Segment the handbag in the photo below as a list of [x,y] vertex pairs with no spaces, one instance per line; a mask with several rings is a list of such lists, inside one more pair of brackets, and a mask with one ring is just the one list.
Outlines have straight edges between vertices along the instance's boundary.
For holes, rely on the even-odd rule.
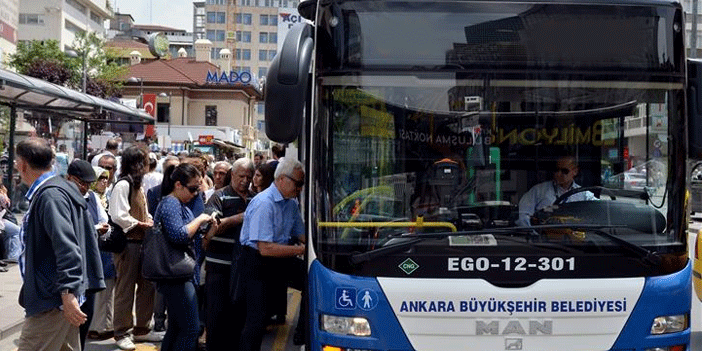
[[146,279],[151,281],[174,280],[186,280],[192,278],[195,271],[196,261],[194,251],[190,245],[177,245],[172,243],[167,239],[163,230],[163,226],[160,221],[147,231],[142,247],[142,276]]
[[[98,236],[98,246],[101,251],[103,251],[115,253],[119,253],[123,252],[127,245],[127,238],[124,232],[123,228],[114,222],[109,217],[108,222],[109,227],[110,225],[110,230],[106,233]],[[131,190],[132,192],[131,182],[127,179],[121,178],[120,180],[126,180],[129,185],[129,193],[128,198],[131,198]]]
[[98,246],[101,251],[116,253],[121,253],[126,247],[127,243],[127,239],[126,235],[121,227],[115,223],[110,219],[108,222],[110,229],[107,233],[98,236]]

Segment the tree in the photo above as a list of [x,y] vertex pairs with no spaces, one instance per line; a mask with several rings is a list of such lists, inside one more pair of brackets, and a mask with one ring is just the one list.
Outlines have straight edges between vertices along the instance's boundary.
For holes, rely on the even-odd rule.
[[[41,41],[35,40],[30,41],[20,41],[17,46],[16,53],[10,55],[8,65],[21,74],[29,75],[30,66],[35,65],[32,69],[36,69],[35,61],[40,60],[62,66],[71,70],[75,70],[74,64],[59,47],[59,42],[55,40],[45,40]],[[44,77],[34,76],[38,78],[42,79]]]
[[123,76],[127,72],[127,67],[116,64],[116,57],[104,50],[104,40],[96,35],[94,32],[78,32],[76,35],[72,46],[78,57],[74,59],[75,65],[78,69],[78,74],[74,75],[77,79],[73,81],[76,87],[82,87],[81,83],[83,64],[85,62],[85,73],[87,77],[87,82],[86,89],[89,94],[105,98],[106,97],[116,95],[121,89],[122,85],[119,81],[119,77]]
[[118,65],[115,58],[104,50],[104,41],[93,32],[77,32],[71,51],[75,53],[72,57],[60,49],[58,41],[52,40],[20,42],[15,54],[10,55],[8,66],[14,68],[17,72],[78,90],[82,89],[83,64],[85,61],[86,83],[86,93],[103,98],[119,95],[122,85],[119,81],[119,77],[126,75],[127,67]]

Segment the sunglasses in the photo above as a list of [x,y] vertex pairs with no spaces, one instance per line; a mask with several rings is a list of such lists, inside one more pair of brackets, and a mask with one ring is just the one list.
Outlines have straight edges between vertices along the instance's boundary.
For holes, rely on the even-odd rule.
[[194,194],[198,192],[200,187],[199,185],[195,185],[191,186],[187,186],[186,188],[189,192]]
[[292,181],[296,186],[296,187],[300,188],[304,186],[305,182],[304,183],[304,179],[300,180],[298,180],[289,175],[285,175],[285,177],[286,177]]
[[85,188],[87,188],[89,187],[91,183],[89,182],[84,181],[78,177],[76,176],[72,176],[75,181],[81,186]]
[[558,168],[554,171],[557,173],[559,172],[565,175],[568,175],[571,171],[570,169],[566,168]]

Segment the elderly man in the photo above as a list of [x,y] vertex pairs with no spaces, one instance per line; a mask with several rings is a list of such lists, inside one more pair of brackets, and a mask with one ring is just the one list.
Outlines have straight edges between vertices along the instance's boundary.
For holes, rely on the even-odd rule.
[[231,350],[232,333],[241,330],[241,318],[235,311],[229,294],[232,263],[239,251],[239,237],[244,216],[244,212],[253,194],[248,189],[253,176],[254,168],[253,162],[247,158],[240,158],[234,162],[231,168],[231,181],[229,185],[216,191],[209,199],[206,212],[219,211],[222,215],[222,222],[212,237],[205,237],[204,242],[206,246],[206,280],[205,284],[207,316],[206,320],[207,340],[207,350]]
[[84,198],[74,185],[52,172],[52,150],[45,140],[33,138],[19,142],[16,147],[17,153],[16,167],[24,184],[30,186],[26,196],[30,203],[29,209],[23,219],[21,238],[24,251],[19,261],[23,282],[18,302],[25,308],[26,316],[19,341],[18,350],[24,351],[49,350],[81,350],[78,326],[86,322],[88,316],[81,311],[81,305],[85,300],[85,293],[105,288],[95,229]]
[[[290,287],[303,291],[305,271],[304,262],[296,257],[305,254],[305,244],[291,244],[292,241],[304,242],[304,226],[297,199],[304,185],[305,173],[300,162],[292,158],[282,158],[274,174],[275,179],[273,184],[254,198],[249,205],[245,213],[241,236],[242,252],[237,269],[237,280],[235,299],[237,304],[242,304],[246,320],[239,346],[239,350],[260,350],[263,335],[265,327],[266,312],[268,308],[270,287],[283,280]],[[294,339],[296,344],[300,344],[304,323],[304,317],[301,313]]]
[[[91,184],[97,180],[96,174],[90,163],[84,160],[76,159],[67,167],[67,179],[78,187],[79,192],[83,195],[86,201],[88,210],[91,215],[91,218],[96,229],[101,234],[106,233],[109,228],[107,214],[105,210],[97,197],[90,189]],[[83,349],[94,312],[95,300],[95,292],[87,292],[85,303],[81,306],[81,310],[87,315],[87,321],[79,327],[81,347]]]

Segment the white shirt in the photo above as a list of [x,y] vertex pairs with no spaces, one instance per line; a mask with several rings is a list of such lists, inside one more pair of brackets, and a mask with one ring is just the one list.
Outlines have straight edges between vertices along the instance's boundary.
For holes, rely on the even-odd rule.
[[[131,208],[129,201],[129,183],[126,181],[119,181],[114,185],[109,201],[108,211],[112,221],[121,227],[126,234],[140,222],[130,215],[129,212]],[[148,211],[147,212],[148,218],[152,218]],[[144,202],[146,205],[146,200],[144,197]]]
[[142,181],[142,187],[144,191],[145,194],[147,194],[149,189],[150,189],[162,183],[163,178],[163,174],[153,171],[155,172],[150,172],[143,176]]
[[[574,182],[569,189],[564,189],[551,180],[537,184],[527,191],[521,198],[519,202],[519,218],[515,223],[520,226],[528,226],[530,223],[530,217],[536,212],[549,206],[553,205],[557,198],[566,192],[581,187]],[[589,190],[574,194],[568,198],[563,202],[586,201],[590,201],[597,200],[594,195]]]

